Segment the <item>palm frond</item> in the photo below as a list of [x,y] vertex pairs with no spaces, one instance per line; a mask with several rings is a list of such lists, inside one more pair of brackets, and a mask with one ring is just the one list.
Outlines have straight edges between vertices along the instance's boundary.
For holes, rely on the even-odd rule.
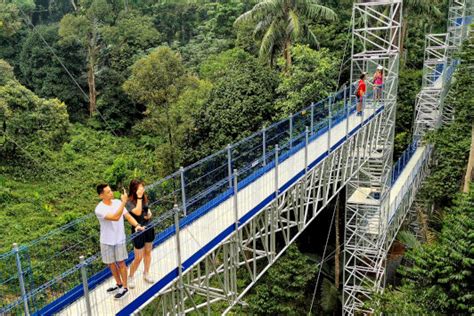
[[320,48],[320,44],[316,36],[312,31],[308,29],[306,33],[307,34],[306,38],[307,42],[310,46],[313,46],[317,48],[318,49]]
[[304,15],[305,18],[315,21],[320,19],[332,21],[336,20],[337,16],[335,12],[331,9],[322,5],[318,4],[313,0],[296,0],[296,6],[300,12]]
[[290,8],[288,15],[288,24],[286,30],[286,34],[292,38],[297,39],[300,33],[300,23],[298,15],[291,9]]
[[253,32],[254,37],[255,37],[261,32],[266,30],[272,22],[272,18],[271,16],[267,16],[266,18],[258,22]]
[[237,25],[241,23],[250,22],[255,22],[265,18],[270,15],[272,15],[277,10],[278,6],[277,2],[274,0],[265,0],[258,3],[250,10],[246,12],[241,15],[235,20],[234,25]]
[[276,36],[275,32],[277,31],[276,28],[276,21],[273,21],[265,33],[262,39],[261,45],[259,51],[259,57],[263,59],[266,59],[271,53],[275,44]]
[[416,248],[420,246],[421,244],[420,242],[413,233],[406,231],[400,231],[397,237],[398,240],[409,248]]

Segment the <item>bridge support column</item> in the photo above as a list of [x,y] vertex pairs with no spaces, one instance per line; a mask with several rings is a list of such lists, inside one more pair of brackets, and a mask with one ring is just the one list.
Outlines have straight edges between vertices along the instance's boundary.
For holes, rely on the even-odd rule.
[[[345,224],[343,288],[343,314],[352,315],[358,312],[371,312],[363,307],[365,299],[370,299],[372,293],[382,291],[385,281],[385,264],[388,248],[386,238],[389,214],[390,187],[398,78],[400,37],[402,13],[402,0],[380,0],[376,1],[354,3],[352,21],[352,44],[351,82],[356,83],[362,73],[367,73],[367,92],[364,96],[362,122],[366,117],[367,109],[383,106],[383,111],[377,127],[373,127],[377,137],[370,137],[371,129],[367,128],[357,135],[355,160],[362,165],[349,182],[346,191],[347,198]],[[383,69],[383,80],[382,93],[371,86],[370,79],[380,65]],[[351,90],[350,96],[351,102],[357,102]]]

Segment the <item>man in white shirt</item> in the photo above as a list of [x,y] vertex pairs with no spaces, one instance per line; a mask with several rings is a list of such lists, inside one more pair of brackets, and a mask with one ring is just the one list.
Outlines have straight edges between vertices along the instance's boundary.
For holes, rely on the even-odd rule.
[[95,207],[95,212],[100,224],[100,242],[101,254],[103,262],[108,265],[116,282],[116,286],[107,289],[107,293],[114,294],[116,299],[120,299],[128,294],[127,279],[127,267],[124,260],[128,258],[128,254],[126,246],[126,238],[123,217],[127,219],[130,224],[134,227],[136,231],[142,231],[145,229],[138,224],[136,220],[129,214],[125,207],[128,197],[125,191],[121,196],[121,201],[113,198],[113,192],[108,184],[99,184],[97,187],[97,192],[102,201]]

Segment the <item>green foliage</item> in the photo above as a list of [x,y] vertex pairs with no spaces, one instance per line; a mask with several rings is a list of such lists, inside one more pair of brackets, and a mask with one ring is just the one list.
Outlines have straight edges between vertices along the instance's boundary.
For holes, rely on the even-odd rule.
[[185,79],[185,70],[182,64],[180,55],[174,52],[168,47],[162,46],[153,51],[135,62],[131,69],[132,73],[130,77],[124,84],[124,90],[133,98],[149,107],[148,111],[151,111],[153,107],[160,108],[166,108],[173,100],[174,102],[181,91]]
[[67,14],[62,18],[60,23],[59,34],[63,41],[69,42],[78,43],[84,46],[87,46],[89,36],[92,32],[92,27],[88,20],[86,16],[82,15]]
[[[27,85],[39,96],[47,98],[56,97],[66,103],[69,115],[74,120],[80,120],[87,112],[86,99],[79,89],[71,79],[60,63],[67,64],[67,69],[85,91],[87,84],[81,76],[85,71],[84,57],[77,43],[69,42],[60,43],[58,32],[59,28],[57,24],[52,24],[47,26],[40,26],[36,27],[36,32],[30,32],[23,42],[20,54],[19,64],[22,76],[25,80]],[[43,39],[50,44],[51,49],[43,43]]]
[[133,11],[122,12],[113,25],[106,25],[101,30],[107,48],[103,57],[108,65],[118,72],[123,72],[137,60],[140,56],[145,54],[149,48],[153,48],[159,44],[161,40],[161,34],[155,29],[152,17],[141,15],[137,12]]
[[[92,212],[97,202],[95,187],[98,183],[110,180],[112,185],[117,185],[117,178],[126,186],[132,178],[141,177],[147,182],[154,180],[157,170],[155,166],[156,162],[153,153],[144,148],[138,147],[134,139],[124,137],[120,138],[103,131],[97,131],[78,124],[71,126],[68,139],[59,150],[46,152],[50,159],[40,159],[36,162],[30,161],[28,165],[19,166],[17,160],[0,159],[0,209],[0,220],[12,224],[0,228],[0,233],[2,240],[0,251],[7,251],[13,242],[24,243],[39,237],[54,228],[64,224],[75,218]],[[24,147],[30,155],[36,155],[33,147]],[[8,161],[12,165],[5,165]],[[20,211],[22,216],[17,216]]]
[[437,241],[433,244],[425,244],[420,247],[415,247],[408,251],[406,256],[409,264],[402,267],[403,284],[400,288],[387,291],[373,302],[376,312],[410,314],[425,314],[435,311],[444,314],[472,314],[474,310],[474,294],[472,289],[474,261],[474,255],[471,251],[474,247],[474,240],[471,235],[474,230],[474,191],[472,187],[469,194],[460,195],[455,199],[453,207],[446,211],[446,215],[443,220],[443,227]]
[[0,85],[3,85],[8,81],[16,79],[14,78],[13,67],[12,67],[5,61],[0,59]]
[[252,9],[239,16],[235,22],[237,25],[241,23],[252,22],[256,25],[254,32],[259,39],[261,39],[259,54],[261,58],[273,64],[273,60],[276,54],[283,51],[283,56],[285,60],[285,69],[288,70],[291,65],[291,55],[290,50],[293,43],[297,41],[303,41],[316,46],[318,43],[315,35],[308,26],[309,21],[313,21],[322,19],[332,21],[336,19],[336,14],[330,9],[316,2],[305,0],[297,2],[291,1],[281,1],[271,0],[257,3]]
[[[2,127],[2,145],[0,148],[0,156],[8,161],[23,164],[25,160],[30,160],[33,156],[37,158],[44,158],[45,152],[56,149],[67,139],[69,123],[65,104],[56,99],[44,99],[40,98],[15,80],[10,80],[0,87],[0,124]],[[24,148],[28,148],[28,153],[26,153]]]
[[123,187],[127,188],[128,184],[131,179],[142,178],[144,176],[141,171],[141,170],[136,167],[140,164],[122,155],[114,159],[112,164],[104,172],[104,176],[105,182],[109,184],[114,188],[118,190]]
[[[291,113],[294,113],[309,105],[312,101],[321,100],[336,90],[336,84],[335,79],[338,73],[337,62],[326,48],[318,51],[313,50],[306,45],[297,45],[292,48],[293,62],[293,66],[289,73],[280,75],[281,81],[276,91],[282,96],[275,106],[278,111],[279,118],[286,117]],[[285,61],[281,57],[277,63],[283,67]]]
[[183,45],[187,44],[195,33],[196,24],[197,26],[206,13],[196,5],[190,5],[183,3],[179,3],[175,1],[167,1],[169,2],[156,3],[152,6],[145,6],[142,11],[149,13],[154,17],[156,27],[164,36],[165,41],[170,44],[176,41]]
[[319,302],[323,311],[327,313],[337,311],[340,303],[339,296],[339,292],[338,290],[332,282],[326,278],[323,278],[322,281],[321,289],[321,293],[322,293],[320,302]]
[[212,82],[216,81],[220,78],[224,76],[229,65],[240,65],[249,62],[253,59],[252,56],[241,49],[235,48],[236,49],[231,49],[216,55],[212,55],[202,62],[199,69],[199,74],[201,78],[208,80]]
[[[122,88],[123,84],[130,74],[129,68],[137,59],[146,54],[147,50],[158,45],[161,39],[161,35],[154,27],[152,18],[148,16],[139,15],[137,11],[128,11],[120,14],[114,25],[101,27],[101,33],[107,48],[101,51],[101,58],[100,67],[101,71],[97,73],[98,89],[100,93],[97,100],[97,106],[102,116],[98,120],[102,127],[111,128],[116,131],[125,132],[129,132],[133,125],[142,117],[141,113],[143,109],[138,105],[132,102]],[[107,120],[107,125],[104,124],[103,120]]]
[[[271,121],[274,114],[273,105],[275,98],[274,91],[278,83],[278,78],[274,72],[261,64],[254,58],[242,51],[235,51],[230,53],[225,53],[220,57],[216,57],[215,62],[210,61],[207,65],[212,65],[212,71],[208,73],[211,77],[221,75],[214,82],[214,86],[211,92],[209,103],[197,120],[197,131],[192,137],[192,146],[195,150],[191,154],[197,155],[190,160],[212,153],[215,150],[223,148],[228,144],[259,130],[265,124]],[[235,58],[233,62],[227,64],[219,63],[219,60],[228,60]],[[219,65],[227,67],[223,70]]]
[[131,70],[132,74],[124,84],[124,89],[131,97],[135,101],[146,105],[145,118],[134,128],[137,134],[155,138],[155,149],[159,148],[159,152],[163,167],[161,175],[168,174],[173,172],[179,165],[178,143],[176,129],[180,122],[172,119],[171,114],[172,105],[177,102],[181,94],[189,88],[195,87],[200,84],[197,79],[187,74],[182,64],[180,54],[173,52],[169,47],[159,47],[148,55],[140,59],[132,66]]
[[20,19],[20,12],[18,8],[15,4],[9,3],[2,1],[0,4],[0,37],[8,37],[16,33],[21,26],[22,23]]
[[251,293],[247,295],[246,301],[248,301],[252,313],[270,315],[303,315],[308,312],[313,282],[317,271],[316,266],[303,254],[298,249],[296,245],[290,245],[286,251],[284,256],[279,259],[267,272],[266,276],[253,288]]

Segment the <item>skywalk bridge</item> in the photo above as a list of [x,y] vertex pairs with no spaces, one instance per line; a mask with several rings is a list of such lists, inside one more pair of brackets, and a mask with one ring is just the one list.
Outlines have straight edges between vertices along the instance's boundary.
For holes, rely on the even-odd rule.
[[[468,21],[464,2],[453,1],[450,8],[450,18],[453,23],[441,42],[443,48],[437,64],[425,55],[423,88],[417,100],[416,137],[397,163],[392,163],[393,137],[398,79],[398,63],[402,5],[401,0],[354,3],[351,75],[351,83],[363,71],[372,73],[378,65],[384,66],[384,84],[382,96],[378,99],[370,92],[365,99],[364,115],[358,116],[355,111],[354,84],[347,86],[337,93],[235,144],[148,186],[147,190],[153,205],[160,213],[151,224],[157,232],[152,255],[151,274],[157,283],[149,284],[142,281],[140,270],[136,275],[137,284],[124,299],[116,301],[104,291],[114,283],[109,271],[100,262],[100,256],[80,247],[94,239],[98,244],[94,214],[86,216],[49,233],[39,240],[0,256],[0,270],[13,267],[14,271],[0,277],[0,291],[17,288],[18,297],[1,296],[0,314],[126,315],[138,313],[154,299],[162,314],[182,314],[193,312],[211,314],[211,305],[220,301],[225,307],[224,314],[237,304],[245,304],[244,295],[340,191],[345,187],[346,199],[344,254],[344,313],[349,314],[364,310],[363,303],[373,292],[382,290],[385,282],[385,259],[392,243],[405,218],[420,185],[427,173],[432,148],[419,142],[424,133],[439,126],[443,111],[443,100],[457,62],[450,57],[452,52],[462,41]],[[34,257],[37,250],[58,236],[81,230],[91,235],[60,251],[70,261],[67,270],[53,271],[57,253],[51,255],[51,268],[51,280],[35,280],[34,271],[39,267]],[[441,92],[426,102],[421,96],[430,88]],[[426,118],[431,106],[431,122]],[[127,264],[134,259],[131,251]]]

